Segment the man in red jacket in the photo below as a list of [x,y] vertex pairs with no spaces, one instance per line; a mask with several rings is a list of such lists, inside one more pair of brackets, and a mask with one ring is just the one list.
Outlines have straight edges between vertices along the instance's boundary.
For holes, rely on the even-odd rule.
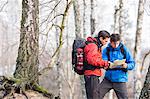
[[110,35],[107,31],[103,30],[98,33],[98,36],[94,38],[90,37],[87,38],[87,44],[84,49],[85,59],[86,62],[84,75],[85,83],[85,87],[86,91],[87,99],[97,99],[98,97],[98,96],[95,92],[95,91],[98,86],[99,80],[99,76],[100,78],[103,74],[101,68],[107,69],[109,66],[109,65],[108,61],[106,61],[102,60],[101,47],[107,43],[109,39]]

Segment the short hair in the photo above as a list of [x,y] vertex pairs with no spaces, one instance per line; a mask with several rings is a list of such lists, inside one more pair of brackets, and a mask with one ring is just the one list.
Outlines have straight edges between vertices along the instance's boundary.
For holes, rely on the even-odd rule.
[[110,42],[116,42],[121,40],[120,34],[112,34],[110,37]]
[[108,38],[110,37],[110,33],[108,31],[104,30],[100,31],[98,34],[98,38],[102,37],[103,39]]

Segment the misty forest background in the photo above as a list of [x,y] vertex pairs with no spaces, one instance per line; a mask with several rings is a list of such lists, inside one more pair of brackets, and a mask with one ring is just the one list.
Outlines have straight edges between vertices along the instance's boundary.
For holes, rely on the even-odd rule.
[[[0,76],[6,76],[8,77],[13,76],[16,78],[27,77],[31,77],[36,75],[36,79],[30,79],[34,81],[39,81],[39,84],[49,91],[48,92],[60,97],[62,99],[86,99],[83,76],[76,75],[72,69],[71,60],[71,56],[72,44],[75,38],[81,37],[85,38],[89,36],[95,36],[101,30],[106,30],[111,33],[120,33],[122,37],[122,40],[125,44],[131,51],[134,58],[136,62],[136,69],[132,71],[129,71],[129,78],[128,85],[129,99],[138,99],[139,97],[142,99],[149,99],[150,95],[150,52],[150,12],[150,0],[0,0]],[[19,73],[24,74],[20,72],[21,68],[28,68],[29,65],[33,65],[37,67],[31,69],[33,74],[26,76],[22,76],[18,75]],[[113,91],[112,91],[106,95],[105,99],[117,99]],[[21,61],[19,60],[24,58],[29,58],[28,61]],[[28,54],[23,53],[28,49]],[[40,75],[35,72],[39,71]],[[27,71],[27,74],[31,72]]]

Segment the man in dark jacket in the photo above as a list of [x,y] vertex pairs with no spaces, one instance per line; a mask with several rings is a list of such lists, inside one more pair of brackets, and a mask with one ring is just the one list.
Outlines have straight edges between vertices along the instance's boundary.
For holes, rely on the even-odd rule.
[[[115,65],[110,68],[107,69],[105,75],[105,76],[102,82],[99,86],[98,90],[99,94],[100,95],[98,99],[103,99],[104,95],[112,89],[114,89],[115,92],[118,98],[119,99],[128,99],[126,83],[128,80],[128,72],[126,71],[134,69],[135,65],[135,62],[129,50],[126,46],[121,43],[121,39],[119,34],[112,34],[110,37],[110,42],[106,48],[104,49],[103,50],[102,55],[103,59],[109,61],[113,63],[115,63]],[[120,60],[126,60],[121,62]]]
[[95,91],[98,86],[99,80],[99,76],[100,78],[103,74],[101,69],[102,67],[106,69],[109,65],[108,61],[106,61],[102,60],[101,47],[107,43],[109,39],[110,35],[107,31],[101,31],[98,33],[98,37],[92,38],[93,37],[88,37],[87,39],[87,43],[88,43],[85,47],[84,49],[85,59],[87,63],[85,67],[84,77],[85,79],[85,86],[87,97],[87,99],[97,99],[98,97],[96,93],[95,95]]

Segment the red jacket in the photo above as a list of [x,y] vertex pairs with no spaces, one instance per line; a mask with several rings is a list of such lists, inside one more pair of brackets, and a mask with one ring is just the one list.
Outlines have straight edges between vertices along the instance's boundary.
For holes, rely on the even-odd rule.
[[[86,45],[84,49],[85,57],[85,59],[88,63],[89,64],[93,66],[108,67],[108,61],[106,61],[102,60],[101,47],[99,50],[98,47],[95,43],[90,43]],[[96,69],[92,70],[85,70],[84,75],[91,75],[102,76],[102,74],[103,74],[101,69]],[[97,39],[95,38],[89,37],[88,36],[87,41],[91,42],[95,42],[98,43]]]

